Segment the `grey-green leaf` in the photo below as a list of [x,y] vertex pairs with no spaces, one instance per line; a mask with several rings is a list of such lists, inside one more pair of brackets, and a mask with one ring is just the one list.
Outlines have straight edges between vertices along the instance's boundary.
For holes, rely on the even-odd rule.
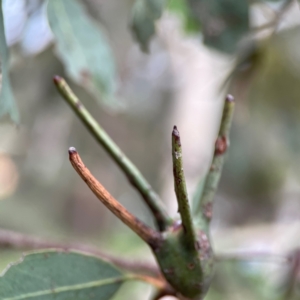
[[0,80],[1,91],[0,92],[0,118],[8,114],[12,120],[16,123],[20,122],[19,121],[19,114],[11,87],[9,75],[9,53],[6,42],[5,35],[3,15],[2,8],[2,0],[0,0],[0,54],[1,70],[1,74],[2,78]]
[[197,33],[201,31],[201,27],[198,21],[194,16],[193,12],[192,12],[187,0],[168,0],[168,10],[172,12],[178,16],[181,21],[183,25],[184,31],[187,33]]
[[144,52],[148,52],[149,48],[149,44],[151,39],[155,33],[155,21],[161,17],[163,10],[166,4],[166,0],[136,0],[132,10],[132,14],[131,27],[134,34],[136,38],[139,43],[141,48]]
[[204,37],[204,43],[209,46],[226,53],[232,53],[236,50],[238,42],[249,32],[249,0],[243,0],[188,0],[189,3],[193,11],[195,16],[201,24]]
[[69,76],[78,84],[82,85],[98,99],[104,100],[105,104],[113,104],[115,89],[116,91],[116,72],[114,58],[107,39],[102,30],[87,14],[84,8],[80,2],[76,0],[48,0],[47,12],[49,23],[55,38],[57,54],[63,63]]
[[95,257],[75,252],[40,251],[27,255],[18,262],[11,265],[0,279],[0,300],[19,300],[23,299],[30,300],[70,300],[87,300],[91,299],[104,300],[110,299],[126,278],[120,271],[107,262]]

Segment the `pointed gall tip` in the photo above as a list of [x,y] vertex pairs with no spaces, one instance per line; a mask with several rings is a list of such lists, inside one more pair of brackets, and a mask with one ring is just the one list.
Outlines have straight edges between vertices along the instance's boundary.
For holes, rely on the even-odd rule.
[[53,78],[53,82],[56,84],[58,84],[62,81],[62,77],[61,77],[57,75],[56,74]]
[[77,151],[75,147],[70,147],[68,151],[70,155],[73,154],[77,153]]
[[230,94],[229,93],[226,97],[226,102],[234,102],[234,97]]
[[176,125],[175,124],[173,128],[172,135],[173,135],[177,137],[179,137],[179,132]]

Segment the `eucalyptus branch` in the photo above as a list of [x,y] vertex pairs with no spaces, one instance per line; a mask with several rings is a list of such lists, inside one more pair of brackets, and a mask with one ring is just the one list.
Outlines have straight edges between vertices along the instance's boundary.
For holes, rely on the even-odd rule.
[[188,246],[195,249],[196,237],[192,219],[190,207],[188,197],[183,167],[182,150],[180,136],[179,131],[175,125],[172,132],[172,156],[173,164],[174,186],[177,200],[178,204],[178,210],[180,214],[182,222],[182,225],[184,229],[184,234],[185,240]]
[[136,273],[147,274],[157,277],[161,277],[159,270],[157,266],[153,264],[143,262],[127,260],[128,259],[116,257],[106,253],[95,247],[88,245],[76,243],[66,243],[45,239],[8,230],[0,229],[0,248],[6,248],[26,250],[39,249],[45,249],[50,248],[61,249],[65,251],[75,250],[85,252],[106,260],[112,263],[118,267],[122,269]]
[[274,253],[265,251],[234,251],[236,252],[224,253],[216,253],[215,255],[217,263],[218,262],[242,261],[257,262],[268,262],[283,263],[287,263],[289,262],[289,258],[287,256]]
[[285,0],[282,5],[277,12],[274,12],[275,16],[271,21],[256,27],[253,27],[252,30],[256,32],[261,31],[267,29],[273,29],[272,32],[273,35],[277,30],[282,17],[287,11],[290,7],[292,3],[293,5],[294,0]]
[[225,155],[227,150],[229,146],[229,136],[232,120],[234,108],[234,99],[232,95],[227,95],[224,105],[222,117],[220,125],[219,133],[215,145],[215,149],[214,154],[210,168],[205,180],[203,191],[200,198],[199,205],[196,211],[196,219],[202,229],[207,232],[212,215],[213,202],[216,191],[218,186],[222,171],[225,159]]
[[71,163],[73,167],[83,180],[88,186],[99,200],[116,216],[124,223],[130,228],[141,238],[149,245],[156,245],[161,238],[161,234],[149,227],[129,212],[117,200],[112,197],[109,193],[97,180],[85,166],[82,161],[78,153],[74,147],[69,148],[69,158]]
[[127,177],[131,184],[137,189],[153,214],[157,224],[160,230],[163,230],[173,222],[168,215],[158,195],[154,191],[150,185],[135,166],[125,155],[87,110],[80,101],[67,84],[64,79],[56,75],[53,80],[58,90],[62,96],[71,107],[89,131],[93,136],[119,166]]

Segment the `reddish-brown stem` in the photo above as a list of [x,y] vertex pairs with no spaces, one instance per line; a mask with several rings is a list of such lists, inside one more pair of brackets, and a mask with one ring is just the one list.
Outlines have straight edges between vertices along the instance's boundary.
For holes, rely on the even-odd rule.
[[73,167],[83,180],[88,186],[99,200],[116,216],[139,236],[147,243],[152,246],[156,245],[160,242],[161,238],[161,234],[149,227],[133,215],[112,196],[98,181],[91,173],[86,167],[83,163],[78,153],[74,147],[69,148],[69,158],[71,163]]

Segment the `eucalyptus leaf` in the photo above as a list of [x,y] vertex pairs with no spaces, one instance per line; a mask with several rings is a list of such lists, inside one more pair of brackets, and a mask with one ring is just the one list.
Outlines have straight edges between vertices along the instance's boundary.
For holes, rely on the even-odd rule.
[[131,27],[134,34],[136,38],[140,45],[141,49],[145,52],[149,52],[149,44],[151,39],[155,33],[155,21],[161,17],[163,10],[166,4],[166,0],[136,0],[132,10],[132,14]]
[[114,58],[107,39],[99,25],[94,23],[87,14],[84,8],[80,2],[76,0],[49,0],[47,8],[48,21],[55,38],[57,54],[63,63],[69,76],[78,84],[82,85],[98,99],[104,100],[106,104],[114,104],[114,95],[116,88],[116,74]]
[[0,0],[0,51],[1,73],[1,77],[0,106],[0,118],[8,114],[15,123],[19,123],[19,114],[11,87],[9,75],[9,53],[8,48],[6,42],[4,26],[3,14],[2,9],[2,0]]
[[105,300],[110,299],[126,278],[119,270],[107,262],[95,257],[76,252],[58,252],[54,251],[42,251],[29,254],[23,257],[20,261],[9,266],[0,279],[0,300],[20,300],[22,299],[31,300],[35,299],[40,300],[65,300],[69,299],[76,300],[86,300],[90,299]]
[[199,23],[191,10],[191,8],[188,3],[188,0],[168,0],[168,10],[172,12],[178,16],[182,22],[184,29],[186,33],[198,33],[201,31],[201,27]]
[[249,32],[249,1],[247,0],[188,0],[195,17],[201,24],[204,37],[204,43],[209,46],[226,53],[232,53],[236,50],[238,42]]

